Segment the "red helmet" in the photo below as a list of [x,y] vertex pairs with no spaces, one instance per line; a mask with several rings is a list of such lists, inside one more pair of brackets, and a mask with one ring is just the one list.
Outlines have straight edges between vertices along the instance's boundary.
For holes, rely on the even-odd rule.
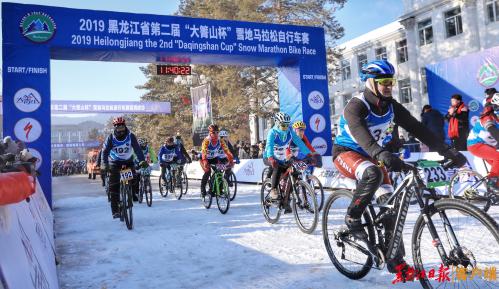
[[208,126],[208,130],[210,133],[215,132],[219,132],[219,127],[215,124],[211,124]]
[[123,117],[117,117],[113,118],[113,124],[114,126],[119,125],[126,125],[125,120]]

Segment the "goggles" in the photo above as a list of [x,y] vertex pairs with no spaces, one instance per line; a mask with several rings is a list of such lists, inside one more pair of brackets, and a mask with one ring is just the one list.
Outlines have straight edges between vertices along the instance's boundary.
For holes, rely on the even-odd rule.
[[283,130],[287,130],[289,127],[289,123],[282,123],[278,125],[280,126],[279,127]]
[[386,86],[394,86],[396,83],[396,79],[392,78],[378,78],[380,79],[375,79],[373,80],[379,84],[379,85]]

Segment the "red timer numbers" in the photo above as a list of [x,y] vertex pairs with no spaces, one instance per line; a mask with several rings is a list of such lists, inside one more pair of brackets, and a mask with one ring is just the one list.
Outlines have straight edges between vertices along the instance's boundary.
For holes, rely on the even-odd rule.
[[191,66],[185,65],[157,65],[157,74],[160,75],[191,75]]

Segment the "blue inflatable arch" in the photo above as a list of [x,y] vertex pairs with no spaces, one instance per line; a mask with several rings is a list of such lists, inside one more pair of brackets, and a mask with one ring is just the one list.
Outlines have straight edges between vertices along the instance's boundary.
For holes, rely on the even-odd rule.
[[28,146],[41,161],[37,164],[41,173],[39,180],[50,205],[51,203],[51,170],[50,75],[50,59],[153,63],[163,63],[173,58],[189,59],[192,64],[212,64],[258,66],[272,66],[278,68],[280,108],[291,115],[293,120],[303,119],[310,128],[307,135],[316,149],[324,155],[331,155],[331,138],[325,42],[323,28],[194,18],[73,9],[45,6],[2,3],[3,42],[3,82],[4,134],[26,142]]

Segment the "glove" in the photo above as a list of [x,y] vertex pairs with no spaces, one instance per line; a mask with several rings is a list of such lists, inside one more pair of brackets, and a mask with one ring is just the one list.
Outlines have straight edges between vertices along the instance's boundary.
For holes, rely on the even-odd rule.
[[205,172],[209,172],[210,170],[210,168],[207,160],[202,160],[200,163],[202,168]]
[[454,148],[447,147],[442,150],[441,150],[437,152],[445,158],[445,159],[449,159],[452,160],[452,166],[457,167],[461,167],[467,163],[467,160],[465,156]]
[[236,158],[235,160],[235,164],[240,164],[240,162],[239,158]]
[[277,159],[276,161],[273,157],[270,157],[269,156],[268,161],[270,164],[272,168],[277,168],[278,166],[278,164]]
[[149,164],[145,161],[141,161],[140,163],[139,161],[139,165],[141,168],[145,168],[144,169],[149,167]]
[[387,151],[383,151],[377,155],[376,159],[380,162],[390,171],[396,172],[400,172],[402,169],[404,162],[399,158],[395,156],[391,153]]

